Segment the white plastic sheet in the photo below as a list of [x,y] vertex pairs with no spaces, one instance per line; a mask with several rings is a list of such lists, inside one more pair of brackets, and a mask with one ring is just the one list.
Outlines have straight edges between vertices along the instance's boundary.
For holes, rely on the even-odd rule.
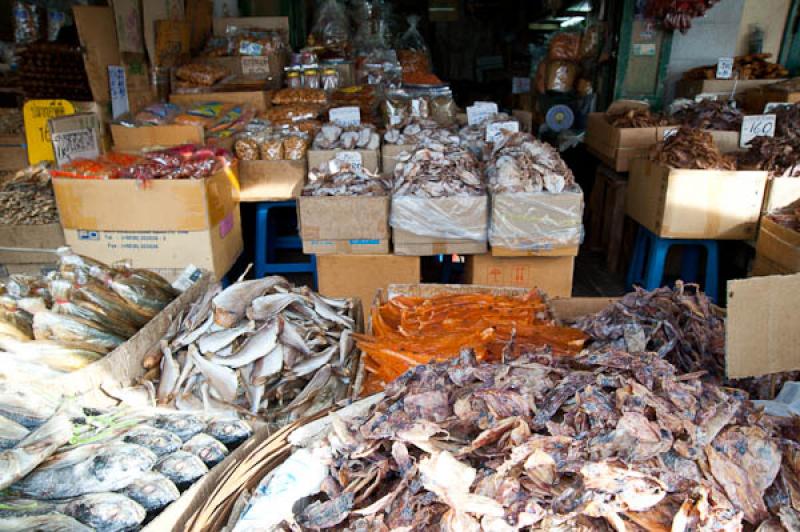
[[411,196],[393,196],[390,220],[390,226],[418,235],[434,238],[472,240],[482,242],[487,242],[488,218],[488,196],[465,196],[430,198]]

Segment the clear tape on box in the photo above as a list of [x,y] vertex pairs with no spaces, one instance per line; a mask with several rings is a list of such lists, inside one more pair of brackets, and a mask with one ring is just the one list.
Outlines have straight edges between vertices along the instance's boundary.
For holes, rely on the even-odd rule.
[[472,240],[482,242],[487,242],[488,218],[488,196],[465,196],[430,198],[411,196],[393,196],[390,223],[391,227],[425,237],[458,240]]
[[489,241],[492,246],[531,251],[577,246],[582,243],[584,234],[582,222],[583,208],[583,193],[577,186],[570,190],[556,194],[545,192],[515,193],[505,193],[492,196],[492,205]]

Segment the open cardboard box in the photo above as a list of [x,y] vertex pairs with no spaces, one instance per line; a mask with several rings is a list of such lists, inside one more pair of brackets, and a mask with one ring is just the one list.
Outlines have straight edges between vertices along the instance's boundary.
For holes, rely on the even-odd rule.
[[301,196],[298,200],[297,211],[304,254],[385,254],[389,252],[389,220],[390,196],[319,197]]
[[676,91],[677,97],[692,99],[701,94],[721,94],[735,97],[738,93],[742,93],[750,89],[758,88],[762,87],[783,81],[782,79],[741,80],[731,79],[721,79],[687,80],[682,79],[677,82]]
[[796,201],[800,200],[800,178],[790,177],[774,177],[767,180],[764,200],[762,208],[762,213],[767,213],[787,206]]
[[800,272],[800,233],[776,223],[766,216],[761,219],[756,247],[757,256],[763,257],[774,263],[781,272]]

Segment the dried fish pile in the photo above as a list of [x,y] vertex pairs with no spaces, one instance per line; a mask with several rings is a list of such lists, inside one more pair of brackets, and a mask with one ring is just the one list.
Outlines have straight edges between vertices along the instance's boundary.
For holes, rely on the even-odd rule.
[[355,377],[356,365],[352,337],[355,325],[352,300],[325,298],[304,287],[295,289],[283,277],[267,277],[262,279],[237,282],[220,292],[218,287],[213,287],[189,309],[182,319],[176,320],[161,344],[160,374],[156,388],[158,404],[183,410],[234,411],[244,415],[257,416],[273,426],[278,427],[326,408],[345,396],[349,385]]
[[543,191],[559,193],[575,182],[573,174],[554,147],[538,140],[528,133],[504,133],[500,141],[496,142],[493,147],[491,157],[486,166],[486,173],[492,193],[539,192]]
[[170,284],[155,273],[118,264],[112,267],[93,260],[73,254],[69,248],[61,248],[57,270],[44,277],[13,275],[0,285],[0,357],[4,361],[0,368],[0,381],[18,379],[26,380],[52,378],[81,368],[99,359],[132,336],[172,300],[177,294]]
[[[587,351],[574,358],[553,357],[544,350],[507,363],[478,363],[469,351],[452,361],[418,367],[388,386],[383,399],[367,414],[350,419],[332,417],[330,428],[319,441],[297,451],[290,460],[305,456],[308,471],[320,470],[320,485],[282,485],[281,493],[297,493],[281,505],[295,510],[280,530],[333,530],[355,531],[424,530],[473,531],[557,530],[639,531],[741,530],[743,525],[763,530],[795,530],[800,518],[796,487],[800,481],[800,444],[795,442],[796,420],[777,427],[740,394],[678,373],[674,367],[654,354],[634,354],[612,351]],[[267,476],[257,491],[275,492],[274,477]],[[294,500],[310,495],[297,505]]]
[[775,135],[778,137],[791,137],[796,138],[800,137],[800,104],[792,104],[794,105],[780,106],[774,109],[771,113],[776,115]]
[[475,156],[469,152],[461,150],[454,150],[437,151],[426,147],[410,153],[403,153],[398,157],[399,161],[394,170],[393,194],[397,196],[413,196],[430,198],[460,196],[480,196],[485,194],[485,186],[480,165]]
[[488,153],[489,147],[486,141],[486,129],[489,124],[496,122],[506,122],[514,119],[506,113],[498,113],[493,116],[488,118],[481,123],[476,125],[470,125],[462,127],[458,133],[461,140],[461,146],[465,149],[473,153],[479,160],[483,160],[488,157]]
[[743,117],[742,112],[728,103],[724,102],[705,99],[698,102],[692,102],[687,105],[683,106],[672,115],[672,120],[676,123],[692,128],[728,131],[740,131]]
[[[153,518],[228,455],[230,451],[251,436],[254,431],[248,424],[234,417],[218,417],[143,409],[116,408],[103,411],[86,411],[51,395],[44,389],[0,384],[0,489],[0,530],[88,530],[111,531],[139,529],[146,519]],[[56,528],[58,523],[69,524],[67,528]]]
[[408,123],[401,127],[388,126],[383,136],[385,144],[402,145],[418,145],[422,144],[448,146],[458,147],[462,141],[456,133],[449,129],[441,127],[436,121],[428,119],[413,119]]
[[723,155],[715,145],[711,134],[702,130],[685,127],[681,127],[676,133],[665,140],[656,144],[651,150],[650,159],[673,168],[696,169],[735,170],[736,166],[734,156]]
[[355,167],[345,162],[334,159],[309,172],[309,179],[303,190],[303,196],[387,196],[391,185],[390,181],[381,177],[370,171],[361,167]]
[[[734,73],[734,77],[740,80],[759,79],[778,79],[788,77],[788,70],[779,64],[766,61],[773,55],[768,53],[762,53],[760,54],[751,54],[735,57],[733,69]],[[704,66],[696,67],[684,72],[683,79],[716,79],[717,64]]]
[[440,361],[457,356],[462,347],[473,348],[479,360],[494,360],[515,357],[524,352],[545,345],[551,345],[556,353],[561,355],[578,353],[587,337],[576,329],[557,327],[543,298],[538,292],[531,292],[521,297],[499,296],[487,294],[445,294],[429,298],[399,296],[372,310],[372,335],[356,335],[358,347],[365,353],[366,391],[378,391],[411,367],[433,361]]
[[616,113],[606,112],[606,118],[609,124],[616,128],[644,128],[664,126],[671,124],[668,118],[658,113],[653,112],[648,109],[629,109]]
[[772,177],[800,177],[800,137],[756,137],[751,140],[747,151],[739,154],[738,163],[740,168],[768,171]]
[[314,139],[312,147],[319,150],[344,149],[348,150],[357,149],[375,150],[379,148],[380,144],[380,137],[374,127],[370,125],[344,126],[345,127],[330,123],[322,126],[319,132]]
[[41,163],[19,171],[12,177],[0,182],[0,225],[36,225],[58,223],[59,217],[52,186],[46,164]]

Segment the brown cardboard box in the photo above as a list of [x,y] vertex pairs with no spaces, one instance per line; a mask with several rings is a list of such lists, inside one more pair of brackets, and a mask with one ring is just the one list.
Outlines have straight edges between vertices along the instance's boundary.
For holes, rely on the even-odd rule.
[[220,279],[235,261],[243,247],[239,209],[231,179],[225,171],[221,171],[208,178],[199,180],[153,180],[145,188],[134,180],[89,180],[58,178],[53,180],[56,199],[67,245],[72,246],[76,252],[94,257],[105,262],[130,259],[135,267],[150,268],[182,268],[190,264],[211,271]]
[[[607,121],[605,113],[591,113],[588,118],[586,136],[587,149],[608,166],[619,172],[627,172],[630,167],[631,161],[637,158],[646,156],[650,148],[663,138],[665,132],[673,127],[627,128],[615,128]],[[647,108],[648,106],[639,102],[616,102],[608,109]]]
[[242,202],[281,201],[295,199],[299,197],[304,186],[307,173],[307,159],[293,161],[289,160],[271,161],[260,160],[256,161],[239,160],[239,171],[240,189],[239,198]]
[[729,378],[741,378],[800,369],[800,329],[797,325],[796,307],[800,290],[800,274],[787,275],[776,275],[729,281],[727,288],[726,348],[726,373]]
[[236,91],[232,92],[215,92],[188,94],[170,94],[170,102],[186,107],[197,105],[210,102],[218,102],[226,104],[249,104],[259,111],[263,111],[270,107],[270,103],[271,95],[269,91]]
[[576,185],[575,190],[555,193],[544,192],[534,193],[499,194],[491,196],[492,208],[489,241],[496,256],[495,248],[508,251],[520,251],[524,253],[532,251],[549,251],[566,255],[574,255],[574,250],[582,243],[583,233],[582,221],[584,204],[582,191]]
[[574,263],[574,257],[499,257],[486,254],[466,257],[465,274],[467,283],[477,285],[528,288],[539,288],[552,297],[560,296],[569,297],[572,291],[572,286]]
[[399,162],[398,157],[401,153],[409,153],[413,151],[414,147],[413,145],[402,145],[384,144],[381,149],[381,164],[382,174],[385,176],[393,176],[396,164]]
[[133,127],[126,127],[121,125],[111,124],[111,133],[115,151],[138,151],[156,146],[165,147],[177,146],[184,144],[204,144],[204,130],[201,126],[189,125],[164,125]]
[[649,230],[661,237],[680,238],[745,240],[754,238],[764,196],[766,172],[753,171],[690,170],[669,168],[646,159],[638,159],[632,164],[627,190],[626,213]]
[[[259,80],[266,83],[269,88],[277,89],[282,87],[283,83],[284,68],[287,62],[286,54],[272,54],[266,58],[266,64],[262,58],[242,57],[230,57],[210,58],[209,61],[225,66],[236,78],[230,84],[234,86],[240,81],[245,84],[250,81]],[[289,22],[288,17],[232,17],[218,18],[214,17],[213,22],[213,35],[218,36],[224,36],[229,26],[252,29],[275,30],[284,31],[288,40],[289,34]]]
[[[31,225],[18,226],[14,225],[0,225],[0,247],[14,248],[45,249],[53,250],[64,245],[65,241],[61,224],[55,223],[53,224]],[[0,250],[0,264],[53,263],[56,259],[56,255],[49,252],[26,252]]]
[[749,273],[749,277],[757,277],[773,275],[786,275],[796,273],[788,270],[780,265],[761,255],[757,254],[756,253],[751,270]]
[[[764,87],[762,90],[764,105],[774,102],[792,103],[792,104],[800,102],[800,91],[790,91],[777,88]],[[763,106],[762,108],[758,114],[763,113]]]
[[83,6],[79,5],[73,7],[73,13],[84,58],[84,64],[93,98],[97,102],[110,102],[108,71],[108,65],[121,65],[122,60],[120,55],[115,28],[114,14],[111,7],[91,6]]
[[304,254],[380,254],[389,252],[389,216],[390,200],[389,196],[379,197],[315,197],[301,196],[298,200],[298,216]]
[[756,252],[758,256],[762,256],[778,266],[782,272],[800,273],[800,233],[778,224],[773,221],[768,217],[763,217],[760,224],[758,237],[756,245]]
[[309,169],[315,169],[328,162],[336,158],[339,153],[346,152],[353,152],[361,155],[362,163],[363,168],[374,173],[380,173],[380,150],[365,150],[361,149],[353,150],[343,150],[339,149],[331,150],[320,150],[310,149],[307,153]]
[[317,258],[317,266],[319,291],[322,295],[332,297],[358,297],[363,304],[363,316],[369,316],[369,311],[379,289],[385,290],[392,283],[406,283],[415,284],[420,282],[420,259],[416,257],[406,257],[391,255],[322,255]]
[[767,179],[764,202],[762,208],[762,213],[767,213],[785,207],[794,202],[800,199],[800,179],[792,177],[776,177]]
[[731,95],[735,89],[736,93],[742,93],[750,89],[762,87],[782,81],[781,79],[749,80],[721,79],[690,80],[678,80],[676,88],[676,96],[684,98],[694,99],[695,96],[702,94],[722,94]]
[[487,242],[462,239],[444,239],[417,235],[400,229],[392,228],[392,237],[393,250],[396,255],[411,256],[429,256],[443,254],[457,254],[470,255],[486,253],[488,249]]
[[740,139],[740,131],[727,131],[707,130],[711,135],[716,146],[723,153],[728,153],[737,152],[742,150],[739,145]]

